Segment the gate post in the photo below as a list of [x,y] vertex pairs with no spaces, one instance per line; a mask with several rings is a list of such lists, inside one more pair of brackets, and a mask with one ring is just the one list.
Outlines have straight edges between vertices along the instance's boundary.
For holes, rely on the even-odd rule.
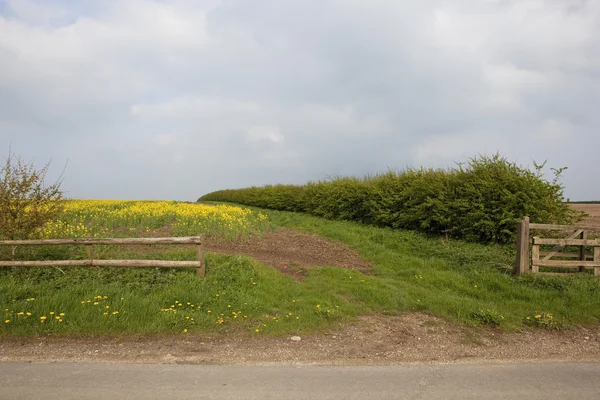
[[514,270],[514,274],[519,275],[525,273],[529,271],[529,257],[530,259],[529,250],[529,217],[526,216],[518,223],[517,228],[517,236],[516,241],[517,253],[516,262]]

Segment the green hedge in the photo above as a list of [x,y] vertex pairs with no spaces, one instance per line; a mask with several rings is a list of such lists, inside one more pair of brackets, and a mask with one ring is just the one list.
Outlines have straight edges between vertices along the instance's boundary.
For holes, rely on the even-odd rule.
[[524,216],[529,216],[534,223],[572,223],[582,219],[582,213],[571,210],[563,201],[563,186],[558,182],[563,169],[555,170],[555,178],[551,181],[544,180],[541,170],[543,166],[537,165],[533,171],[514,164],[498,154],[493,156],[479,156],[471,159],[464,165],[448,169],[409,169],[402,171],[394,171],[361,179],[349,177],[336,178],[326,181],[310,182],[305,185],[272,185],[233,190],[221,190],[202,196],[198,201],[222,201],[285,211],[306,212],[323,218],[348,220],[388,227],[417,230],[434,234],[480,242],[506,243],[514,240],[516,222]]

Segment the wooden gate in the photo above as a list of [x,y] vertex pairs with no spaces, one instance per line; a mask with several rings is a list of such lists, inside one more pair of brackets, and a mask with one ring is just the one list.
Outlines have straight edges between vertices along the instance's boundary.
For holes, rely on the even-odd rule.
[[[593,269],[596,276],[600,275],[600,239],[594,236],[600,231],[600,227],[569,225],[536,224],[529,222],[529,218],[525,217],[519,224],[517,232],[517,260],[514,273],[519,274],[531,271],[536,273],[553,274],[558,272],[540,272],[540,267],[546,269],[568,269],[574,272],[583,272],[587,269]],[[530,231],[544,231],[551,232],[553,236],[566,236],[564,237],[540,237],[536,235],[530,238]]]

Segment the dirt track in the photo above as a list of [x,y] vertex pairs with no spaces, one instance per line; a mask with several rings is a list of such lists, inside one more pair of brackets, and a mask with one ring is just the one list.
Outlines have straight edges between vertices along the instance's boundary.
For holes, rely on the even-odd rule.
[[420,313],[411,313],[401,316],[363,316],[357,322],[331,328],[323,333],[303,336],[301,341],[291,341],[289,337],[267,337],[233,332],[226,335],[185,335],[142,337],[55,338],[49,337],[3,339],[0,343],[0,362],[48,362],[55,361],[88,362],[191,364],[269,364],[276,363],[336,365],[385,365],[403,363],[460,363],[517,361],[522,362],[566,361],[587,362],[600,362],[600,326],[588,329],[582,328],[566,332],[539,330],[508,333],[495,329],[481,329],[469,328]]
[[206,244],[207,250],[224,254],[241,254],[252,257],[263,263],[274,267],[285,273],[300,279],[306,273],[306,268],[316,266],[332,266],[359,270],[364,272],[368,270],[372,265],[362,260],[356,251],[342,244],[332,242],[320,236],[288,229],[280,229],[270,232],[266,232],[261,238],[255,237],[251,238],[246,241],[221,241],[214,239],[209,239]]

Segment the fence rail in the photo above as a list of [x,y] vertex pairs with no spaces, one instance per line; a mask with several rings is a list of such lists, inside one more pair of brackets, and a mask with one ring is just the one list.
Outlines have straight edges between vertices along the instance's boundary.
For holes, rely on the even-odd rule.
[[[205,267],[203,238],[199,236],[191,237],[134,238],[104,238],[58,239],[32,240],[0,240],[0,245],[11,246],[71,245],[85,245],[88,259],[78,260],[49,260],[45,261],[17,260],[0,261],[0,267],[42,267],[75,266],[122,267],[161,267],[196,268],[198,276],[205,276]],[[100,260],[95,257],[94,245],[157,245],[155,244],[196,245],[196,261],[140,260]]]
[[[600,238],[594,239],[589,238],[592,232],[600,232],[600,227],[589,226],[544,224],[530,223],[526,216],[518,225],[517,234],[517,260],[515,266],[515,274],[521,274],[529,271],[539,273],[539,267],[551,268],[575,269],[580,272],[584,272],[586,268],[593,268],[595,276],[600,275]],[[563,231],[572,232],[565,238],[541,238],[536,236],[530,238],[530,230]],[[580,247],[578,252],[564,251],[568,247]],[[548,251],[541,251],[541,246],[554,246]],[[587,248],[592,248],[592,254],[588,254]],[[555,273],[543,272],[549,274],[557,274]]]

